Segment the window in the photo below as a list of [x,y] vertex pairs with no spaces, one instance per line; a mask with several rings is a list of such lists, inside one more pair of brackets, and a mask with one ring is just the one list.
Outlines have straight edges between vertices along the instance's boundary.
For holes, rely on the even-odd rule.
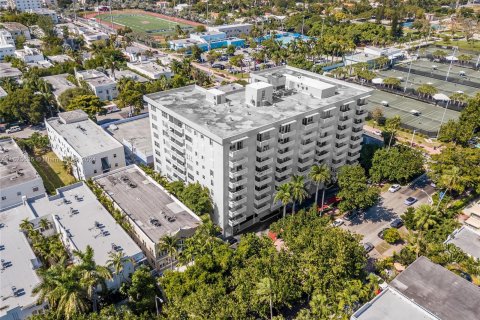
[[21,196],[22,193],[21,192],[17,192],[17,196]]
[[115,163],[115,167],[118,167],[118,163]]
[[287,133],[291,131],[291,124],[286,124],[288,125],[282,125],[279,130],[280,133]]
[[308,116],[310,117],[307,117],[303,119],[302,118],[302,123],[303,125],[307,125],[313,123],[313,116]]
[[116,158],[117,156],[118,155],[114,154],[113,157]]
[[40,189],[37,187],[33,187],[32,191],[35,192],[36,192]]
[[94,174],[98,173],[97,172],[96,168],[94,171]]
[[1,200],[6,200],[6,196],[2,196]]
[[162,111],[162,117],[167,118],[168,117],[166,112]]
[[92,160],[92,164],[95,164],[95,160]]

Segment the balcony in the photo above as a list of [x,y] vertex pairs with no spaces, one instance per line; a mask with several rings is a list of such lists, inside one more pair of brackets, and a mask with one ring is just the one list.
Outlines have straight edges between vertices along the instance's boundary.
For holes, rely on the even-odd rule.
[[327,117],[322,117],[320,122],[322,125],[322,127],[325,127],[330,125],[334,122],[335,118],[333,114]]
[[348,155],[349,161],[353,161],[357,160],[360,156],[360,152],[355,152],[353,153],[349,152]]
[[293,146],[295,143],[295,141],[294,140],[290,140],[286,142],[282,142],[279,140],[278,144],[278,148],[282,148],[282,149]]
[[260,207],[254,207],[254,213],[259,214],[266,211],[267,210],[269,210],[271,206],[270,205],[269,203],[266,204]]
[[258,139],[256,143],[257,147],[262,147],[268,145],[269,145],[275,141],[275,139],[276,138],[272,137],[271,138],[263,140],[264,141],[258,141]]
[[267,195],[265,196],[258,199],[257,200],[257,196],[254,200],[254,203],[255,207],[260,207],[264,204],[270,201],[271,199],[271,195]]
[[346,157],[342,158],[344,159],[336,160],[332,160],[332,166],[335,170],[339,168],[344,165],[346,161]]
[[171,129],[172,128],[177,131],[181,133],[183,133],[183,126],[180,126],[172,122],[169,122],[168,125]]
[[330,134],[321,136],[320,137],[318,140],[318,142],[322,143],[325,142],[332,140],[333,134]]
[[350,128],[347,126],[346,125],[342,126],[338,125],[337,128],[337,134],[345,134]]
[[364,124],[364,123],[365,122],[360,119],[355,119],[353,122],[353,127],[352,131],[356,129],[362,129]]
[[276,178],[278,178],[279,179],[284,177],[292,173],[292,168],[288,168],[284,170],[276,170],[275,174]]
[[287,176],[289,177],[285,177],[277,179],[276,178],[275,185],[276,187],[280,187],[279,186],[289,182],[291,180],[291,176]]
[[302,125],[304,130],[307,131],[308,131],[318,128],[318,123],[316,122],[312,122],[307,124]]
[[349,148],[349,144],[347,143],[340,143],[342,144],[338,143],[340,144],[335,144],[334,150],[336,153],[340,153],[345,151]]
[[355,113],[355,117],[356,119],[360,119],[364,120],[367,117],[368,113],[366,110],[357,110]]
[[262,168],[256,168],[255,176],[258,177],[262,177],[269,174],[273,172],[273,169],[270,167],[264,167]]
[[313,148],[315,144],[315,140],[310,140],[309,142],[308,140],[303,142],[300,145],[300,150],[303,151],[311,149],[313,149]]
[[247,207],[246,205],[242,205],[242,206],[235,208],[229,208],[229,215],[230,217],[234,217],[242,214],[246,212],[247,211]]
[[331,144],[327,143],[317,143],[316,150],[316,151],[320,152],[324,151],[332,149],[331,148]]
[[237,207],[247,202],[247,197],[244,197],[238,200],[230,200],[229,202],[229,206],[233,208],[236,207]]
[[292,164],[293,162],[294,161],[290,158],[286,159],[282,161],[281,162],[279,158],[277,161],[276,166],[278,168],[283,168],[288,166]]
[[347,157],[347,152],[337,152],[335,153],[334,153],[332,158],[333,158],[334,161],[336,161],[344,159]]
[[259,161],[260,160],[256,160],[256,166],[261,167],[272,164],[274,160],[273,159],[272,157],[265,157],[267,158],[263,158]]
[[183,140],[179,138],[174,135],[172,135],[171,137],[170,135],[170,140],[174,142],[178,147],[183,148],[185,144]]
[[313,148],[308,151],[304,153],[299,155],[299,158],[307,158],[311,156],[315,153],[315,151]]
[[243,155],[245,155],[248,151],[248,147],[244,147],[244,148],[238,150],[234,150],[229,152],[229,156],[231,159],[238,158]]
[[352,137],[359,137],[363,135],[363,125],[362,123],[362,127],[357,129],[352,129]]
[[305,133],[301,135],[302,140],[307,140],[315,138],[317,135],[318,134],[317,131],[313,131],[309,132],[305,132]]
[[315,158],[316,161],[320,161],[324,160],[329,157],[330,153],[331,152],[325,151],[321,151],[323,152],[317,152]]
[[346,143],[349,139],[350,137],[345,134],[337,134],[336,136],[335,143],[337,144],[341,144]]
[[297,164],[298,167],[301,168],[305,168],[310,166],[314,163],[314,159],[309,159],[309,160],[302,162],[299,161]]
[[247,188],[243,188],[243,189],[236,191],[229,190],[229,197],[230,199],[234,199],[247,193]]
[[338,125],[341,126],[348,126],[352,124],[353,122],[353,118],[349,117],[341,117],[339,120]]
[[228,223],[230,227],[233,227],[245,221],[246,221],[246,216],[242,215],[238,215],[240,216],[234,217],[229,218]]
[[284,158],[291,157],[293,154],[293,150],[290,150],[284,151],[284,149],[280,150],[278,150],[277,154],[277,158],[282,159],[286,159]]
[[232,178],[232,179],[237,177],[243,175],[247,174],[248,170],[248,168],[244,168],[238,171],[233,171],[229,172],[229,177]]
[[262,158],[270,155],[273,154],[274,150],[275,149],[271,148],[263,151],[258,151],[257,149],[257,154],[256,152],[257,157],[261,157]]
[[260,187],[265,185],[273,181],[273,178],[270,176],[264,179],[260,180],[255,179],[255,185],[256,187]]
[[361,144],[359,143],[357,144],[352,144],[351,143],[349,152],[352,153],[359,152],[361,149]]
[[[270,192],[272,189],[272,187],[271,186],[267,186],[259,190],[256,189],[258,188],[255,188],[255,195],[259,196]],[[271,181],[271,178],[270,179]]]
[[229,161],[229,166],[230,168],[234,168],[241,165],[246,164],[248,162],[248,158],[246,157],[242,157],[244,158],[234,159]]
[[279,133],[278,136],[279,139],[283,139],[287,138],[292,137],[296,134],[296,130],[291,130],[291,131],[283,133]]
[[234,189],[245,184],[247,182],[247,178],[245,177],[242,178],[242,179],[234,181],[229,181],[229,188]]

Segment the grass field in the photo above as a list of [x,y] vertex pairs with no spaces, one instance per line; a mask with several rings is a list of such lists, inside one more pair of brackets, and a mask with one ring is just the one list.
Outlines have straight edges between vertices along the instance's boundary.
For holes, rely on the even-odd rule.
[[49,194],[54,194],[56,189],[63,186],[71,184],[75,182],[75,178],[67,172],[63,165],[63,162],[51,151],[50,151],[42,155],[34,154],[31,158],[32,164],[42,178],[44,185],[46,189]]
[[[167,34],[173,32],[178,24],[183,29],[192,29],[192,27],[186,24],[170,21],[161,18],[148,15],[144,15],[135,13],[114,13],[112,15],[113,19],[113,23],[118,25],[130,27],[133,31],[146,33],[154,35],[157,34]],[[99,19],[106,22],[112,22],[110,14],[102,14],[95,17]]]

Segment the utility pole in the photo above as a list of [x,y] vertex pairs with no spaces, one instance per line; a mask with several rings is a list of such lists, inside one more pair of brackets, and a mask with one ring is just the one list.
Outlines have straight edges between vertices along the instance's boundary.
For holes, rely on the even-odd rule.
[[454,47],[454,49],[450,63],[449,68],[447,72],[447,74],[445,80],[446,81],[448,81],[448,77],[453,63],[454,58],[455,60],[455,55],[457,48],[458,47]]
[[437,132],[437,137],[436,137],[438,140],[439,133],[441,129],[441,127],[443,124],[446,113],[446,111],[448,107],[450,100],[448,100],[445,106],[444,111],[442,117],[440,126]]

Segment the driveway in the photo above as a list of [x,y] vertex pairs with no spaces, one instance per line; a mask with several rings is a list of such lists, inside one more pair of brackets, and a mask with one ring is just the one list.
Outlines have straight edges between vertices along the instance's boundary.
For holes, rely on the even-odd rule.
[[4,137],[21,138],[21,139],[28,138],[35,132],[37,132],[43,135],[47,134],[45,128],[41,128],[37,126],[25,126],[27,127],[22,127],[22,130],[17,132],[11,133],[5,133],[7,132],[0,133],[0,136]]
[[[387,191],[382,193],[378,204],[366,210],[363,216],[356,216],[352,221],[348,221],[341,227],[363,236],[362,243],[369,242],[376,246],[386,243],[376,235],[384,228],[388,228],[391,221],[403,214],[408,207],[404,204],[404,200],[411,195],[419,200],[412,207],[417,207],[422,204],[427,204],[432,193],[434,193],[434,189],[427,178],[424,174],[410,185],[404,186],[398,191],[393,193]],[[376,250],[372,250],[371,256],[376,257],[381,254]],[[382,249],[382,254],[394,252],[391,249],[386,252]]]

